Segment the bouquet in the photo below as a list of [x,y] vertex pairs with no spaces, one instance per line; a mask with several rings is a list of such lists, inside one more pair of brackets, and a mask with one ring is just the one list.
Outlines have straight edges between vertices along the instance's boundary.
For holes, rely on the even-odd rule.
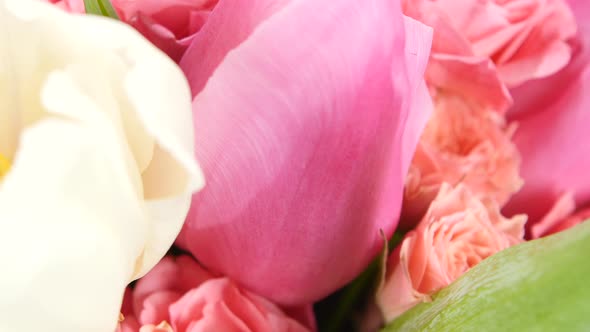
[[590,181],[587,177],[590,155],[590,1],[577,0],[0,0],[0,332],[107,332],[520,331],[585,331],[590,329],[590,264]]

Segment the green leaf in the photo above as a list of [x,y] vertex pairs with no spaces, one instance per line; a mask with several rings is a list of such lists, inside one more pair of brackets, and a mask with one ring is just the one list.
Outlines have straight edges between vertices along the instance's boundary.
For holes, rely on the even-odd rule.
[[590,324],[590,222],[586,222],[567,231],[545,238],[529,242],[510,248],[490,257],[479,264],[452,284],[434,296],[433,302],[420,304],[389,324],[383,331],[589,331]]
[[109,0],[84,0],[85,10],[87,14],[92,14],[111,18],[119,20],[119,18],[116,12],[112,6]]

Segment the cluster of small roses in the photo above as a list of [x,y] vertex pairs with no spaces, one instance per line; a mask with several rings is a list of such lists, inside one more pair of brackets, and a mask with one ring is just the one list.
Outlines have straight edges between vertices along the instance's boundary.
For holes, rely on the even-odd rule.
[[[547,214],[541,221],[536,213],[530,214],[528,239],[535,239],[575,225],[589,215],[586,209],[575,214],[574,194],[556,180],[549,189],[537,178],[540,157],[546,163],[551,155],[543,156],[544,138],[536,119],[539,113],[557,112],[574,114],[579,111],[575,101],[545,108],[523,104],[523,92],[530,84],[549,84],[578,63],[590,46],[578,30],[576,21],[567,2],[559,0],[541,1],[445,1],[405,0],[403,4],[404,13],[434,28],[434,40],[426,75],[434,105],[434,111],[422,135],[406,180],[401,226],[410,231],[389,258],[387,273],[378,292],[377,300],[386,320],[392,320],[419,302],[428,301],[430,296],[451,283],[482,260],[501,250],[525,240],[525,225],[529,212],[540,210]],[[522,188],[521,159],[524,164],[522,171],[526,184],[522,196],[511,202],[510,198]],[[507,219],[499,211],[508,204],[508,214],[522,213]],[[547,175],[555,173],[550,167],[559,167],[557,163],[542,166]],[[532,190],[544,197],[543,202],[533,202]],[[586,193],[578,191],[577,196],[582,203],[588,199]],[[570,1],[573,6],[584,7],[580,1]],[[569,165],[576,160],[565,160],[562,165]],[[555,204],[551,211],[546,211],[553,200]],[[567,79],[560,78],[558,82],[567,83]],[[560,132],[553,135],[568,136]],[[555,195],[563,194],[558,200]]]

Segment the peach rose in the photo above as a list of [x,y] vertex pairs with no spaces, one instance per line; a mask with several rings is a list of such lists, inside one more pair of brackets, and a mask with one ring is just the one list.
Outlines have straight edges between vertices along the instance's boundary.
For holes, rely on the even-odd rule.
[[516,0],[512,1],[498,0],[404,0],[404,14],[415,18],[433,27],[435,31],[433,46],[433,55],[444,54],[465,57],[472,56],[491,59],[495,64],[503,81],[510,87],[518,85],[528,80],[549,76],[565,66],[570,60],[572,50],[567,41],[576,34],[576,24],[571,11],[564,0]]
[[510,93],[499,76],[496,68],[490,60],[474,57],[467,57],[451,56],[443,54],[431,54],[425,74],[425,78],[433,93],[441,92],[452,95],[459,96],[467,101],[471,104],[479,109],[495,112],[503,115],[514,104]]
[[497,113],[479,109],[462,97],[444,92],[436,92],[433,97],[435,109],[421,138],[406,179],[402,217],[403,228],[409,228],[420,220],[443,182],[454,184],[461,183],[468,187],[475,196],[494,200],[499,206],[503,206],[508,200],[523,185],[519,175],[520,157],[515,145],[510,141],[515,126],[505,126],[503,119]]
[[478,200],[465,186],[460,184],[454,188],[447,184],[443,184],[437,196],[417,228],[407,234],[401,244],[388,258],[387,273],[377,293],[377,302],[387,322],[393,319],[420,302],[429,301],[432,294],[451,283],[482,260],[506,248],[522,241],[526,216],[520,215],[508,219],[501,215],[497,204],[490,200]]
[[583,222],[590,219],[590,208],[587,208],[576,211],[576,204],[574,196],[572,192],[567,192],[558,199],[550,210],[540,221],[535,223],[530,226],[530,235],[532,239],[535,239],[553,234],[563,231]]
[[117,332],[173,332],[230,331],[249,331],[253,332],[264,331],[305,332],[313,329],[313,322],[305,321],[310,327],[306,327],[296,320],[290,317],[277,306],[262,297],[240,288],[231,279],[224,277],[216,277],[203,269],[198,263],[188,256],[173,257],[167,256],[149,273],[143,278],[139,280],[134,290],[126,295],[122,311],[125,318],[118,328]]

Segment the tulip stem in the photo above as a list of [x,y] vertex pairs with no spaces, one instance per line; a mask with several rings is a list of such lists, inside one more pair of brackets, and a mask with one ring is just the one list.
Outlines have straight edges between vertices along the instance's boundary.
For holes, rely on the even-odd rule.
[[[329,298],[324,303],[320,303],[319,311],[327,311],[328,315],[316,315],[319,317],[327,317],[327,321],[319,321],[319,331],[334,332],[357,330],[355,318],[361,318],[363,312],[356,312],[354,308],[359,308],[359,304],[366,304],[360,308],[364,308],[373,298],[377,285],[379,273],[381,269],[382,256],[378,255],[356,279]],[[402,241],[404,233],[395,233],[388,242],[388,247],[389,251]]]
[[361,300],[362,295],[368,293],[372,293],[373,285],[378,273],[378,259],[372,261],[366,270],[350,284],[344,288],[340,299],[337,303],[336,309],[330,318],[329,323],[325,330],[328,332],[336,332],[346,330],[342,328],[353,324],[351,318],[354,314],[354,308],[358,306]]
[[109,0],[83,0],[86,14],[91,14],[108,17],[118,20],[119,18],[115,10]]

